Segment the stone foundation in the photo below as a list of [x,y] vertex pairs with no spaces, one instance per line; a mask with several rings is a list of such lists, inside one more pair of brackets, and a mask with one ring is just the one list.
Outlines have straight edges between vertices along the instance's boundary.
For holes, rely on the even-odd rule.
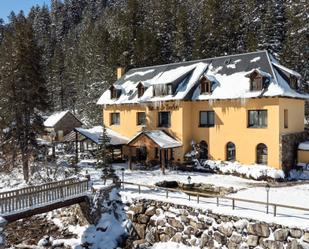
[[149,200],[139,200],[131,204],[127,214],[139,239],[133,242],[133,248],[147,248],[157,242],[161,242],[172,241],[190,246],[198,246],[199,248],[216,249],[222,248],[235,249],[259,248],[272,249],[309,249],[309,232],[298,228],[291,228],[275,224],[269,224],[249,219],[243,219],[238,217],[214,214],[210,210],[204,211],[185,206]]
[[282,169],[287,175],[293,166],[296,165],[297,159],[297,152],[298,144],[307,140],[309,140],[309,131],[305,131],[303,132],[288,134],[284,134],[280,136],[280,160],[282,164]]

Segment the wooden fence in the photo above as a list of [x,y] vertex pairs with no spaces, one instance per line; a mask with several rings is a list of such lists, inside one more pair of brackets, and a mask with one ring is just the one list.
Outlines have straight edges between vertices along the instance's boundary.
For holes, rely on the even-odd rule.
[[236,207],[237,202],[249,203],[253,204],[262,205],[267,207],[267,214],[269,210],[268,207],[272,207],[273,209],[273,215],[277,217],[278,209],[279,208],[284,208],[294,210],[298,210],[302,211],[309,212],[309,208],[293,206],[289,205],[280,204],[276,203],[259,201],[239,198],[235,197],[222,196],[206,194],[198,192],[192,191],[183,190],[167,188],[154,186],[153,185],[139,184],[128,182],[121,182],[124,189],[124,184],[137,186],[137,189],[140,195],[141,191],[141,187],[143,187],[155,190],[156,189],[160,190],[165,192],[166,198],[168,198],[170,192],[179,192],[184,193],[188,195],[188,199],[189,201],[193,201],[192,197],[194,196],[197,203],[201,202],[200,201],[200,198],[215,198],[216,202],[216,204],[219,208],[220,204],[220,200],[227,200],[231,201],[231,206],[233,210],[237,207],[237,205]]
[[89,179],[82,180],[76,179],[68,179],[65,180],[34,186],[24,188],[0,193],[0,216],[5,214],[17,212],[22,211],[40,206],[43,206],[55,202],[71,198],[85,194],[89,188]]

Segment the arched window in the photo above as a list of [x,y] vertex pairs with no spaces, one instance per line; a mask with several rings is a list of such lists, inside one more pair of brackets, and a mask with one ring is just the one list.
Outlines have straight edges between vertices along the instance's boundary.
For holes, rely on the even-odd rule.
[[257,161],[256,159],[257,164],[265,164],[265,165],[267,164],[268,150],[266,145],[262,143],[261,143],[257,145],[256,151]]
[[236,147],[234,143],[230,142],[228,142],[226,146],[226,157],[227,161],[235,161],[236,159]]
[[202,140],[199,145],[200,149],[200,159],[208,159],[208,145],[206,141]]

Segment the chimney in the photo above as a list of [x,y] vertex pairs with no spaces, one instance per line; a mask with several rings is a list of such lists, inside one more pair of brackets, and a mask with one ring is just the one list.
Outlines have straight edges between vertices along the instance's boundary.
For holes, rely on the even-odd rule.
[[122,67],[118,67],[117,70],[117,80],[121,78],[124,74],[124,68]]

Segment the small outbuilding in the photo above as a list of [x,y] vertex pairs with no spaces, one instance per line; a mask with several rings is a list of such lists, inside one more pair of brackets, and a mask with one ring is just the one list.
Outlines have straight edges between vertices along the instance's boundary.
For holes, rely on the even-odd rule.
[[62,142],[64,137],[76,128],[82,126],[83,124],[76,116],[69,111],[68,110],[66,111],[56,112],[51,115],[45,120],[44,124],[46,132],[46,137],[45,135],[44,139],[49,140],[53,140],[58,142]]

